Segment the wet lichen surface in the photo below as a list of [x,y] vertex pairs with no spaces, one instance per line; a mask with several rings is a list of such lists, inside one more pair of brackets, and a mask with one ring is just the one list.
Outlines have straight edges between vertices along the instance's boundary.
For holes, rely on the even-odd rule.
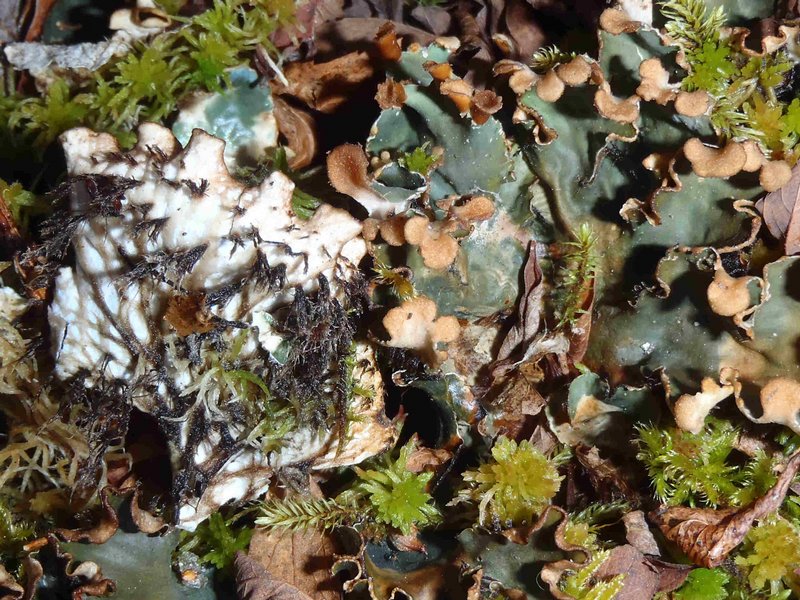
[[311,598],[720,600],[800,597],[800,325],[800,230],[793,217],[800,211],[800,16],[794,3],[730,0],[593,3],[419,1],[403,3],[266,0],[143,1],[100,8],[78,1],[13,1],[0,11],[3,86],[0,115],[0,599],[61,598],[299,600]]

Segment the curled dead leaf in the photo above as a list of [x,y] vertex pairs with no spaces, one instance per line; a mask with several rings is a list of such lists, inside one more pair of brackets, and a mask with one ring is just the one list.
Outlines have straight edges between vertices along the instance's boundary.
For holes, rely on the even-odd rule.
[[24,593],[24,589],[6,570],[4,566],[0,563],[0,597],[3,600],[18,600],[22,598]]
[[628,513],[623,516],[623,522],[625,527],[626,537],[626,541],[644,555],[660,556],[660,550],[655,538],[646,521],[644,512],[640,510],[636,510]]
[[366,52],[352,52],[327,62],[316,64],[311,61],[291,62],[283,70],[288,85],[276,80],[271,83],[273,93],[277,95],[288,94],[295,97],[309,107],[324,113],[332,113],[349,100],[360,86],[374,75],[374,68]]
[[579,444],[575,448],[575,456],[583,467],[593,488],[602,502],[610,502],[622,499],[634,507],[639,506],[640,502],[640,495],[630,481],[630,476],[621,468],[608,459],[601,457],[598,447]]
[[786,255],[792,255],[800,252],[800,201],[800,168],[797,164],[792,170],[792,176],[781,188],[769,193],[755,205],[761,213],[766,226],[771,234],[776,238],[784,241],[784,250]]
[[612,549],[609,557],[600,567],[594,575],[600,579],[608,579],[618,575],[624,575],[623,586],[622,590],[615,596],[615,600],[642,600],[646,598],[651,598],[660,592],[669,592],[681,586],[691,570],[690,566],[673,564],[643,555],[641,551],[631,545],[623,545]]
[[133,493],[130,506],[131,518],[138,529],[144,533],[149,534],[153,534],[163,532],[169,525],[165,520],[142,508],[139,502],[141,495],[141,490],[137,487]]
[[284,582],[275,580],[266,568],[257,561],[239,551],[235,557],[234,566],[237,596],[239,600],[311,600],[311,597],[294,587]]
[[276,95],[273,99],[273,108],[279,132],[286,138],[290,152],[289,163],[290,168],[294,170],[301,169],[311,164],[317,152],[318,147],[314,119],[309,113],[294,106]]
[[55,529],[54,534],[63,541],[70,542],[86,542],[94,544],[102,544],[109,540],[116,532],[119,527],[119,520],[115,509],[111,506],[109,496],[109,490],[107,487],[100,490],[99,494],[101,505],[100,518],[96,525],[89,528],[81,529]]
[[678,545],[694,564],[708,568],[719,566],[736,547],[742,542],[755,521],[777,510],[781,505],[800,466],[800,453],[795,453],[785,466],[776,483],[766,494],[749,505],[739,509],[726,509],[722,510],[680,507],[662,507],[650,513],[651,520],[657,525],[668,540]]
[[10,256],[16,251],[20,249],[25,245],[20,231],[1,193],[0,195],[0,249],[6,256]]
[[528,253],[523,271],[523,288],[520,300],[517,308],[516,321],[503,340],[497,355],[497,363],[507,362],[515,358],[519,358],[518,354],[523,353],[539,330],[542,318],[545,289],[542,270],[538,263],[537,250],[537,245],[535,241],[529,244]]
[[425,471],[436,471],[444,464],[448,462],[453,456],[452,452],[444,448],[430,448],[421,446],[415,448],[407,460],[406,469],[413,473],[421,473]]

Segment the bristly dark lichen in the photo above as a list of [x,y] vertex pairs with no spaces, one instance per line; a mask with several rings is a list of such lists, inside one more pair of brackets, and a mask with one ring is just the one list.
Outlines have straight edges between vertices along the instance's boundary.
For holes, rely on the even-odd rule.
[[330,294],[329,283],[325,277],[319,277],[319,291],[307,295],[300,287],[295,288],[294,301],[285,311],[276,327],[277,331],[291,342],[286,362],[275,367],[271,373],[270,387],[278,397],[292,403],[296,408],[302,422],[307,422],[317,427],[323,424],[335,425],[343,432],[346,427],[346,410],[347,398],[341,386],[336,385],[337,380],[343,377],[342,368],[350,351],[355,332],[355,319],[360,312],[356,307],[353,313],[347,309],[359,305],[358,296],[346,296],[346,307]]
[[121,380],[108,380],[103,377],[96,378],[97,382],[91,387],[86,387],[86,378],[90,375],[84,372],[78,375],[66,384],[66,392],[61,401],[58,416],[63,422],[73,424],[81,433],[89,445],[89,454],[79,465],[72,496],[87,500],[96,490],[104,474],[104,459],[111,448],[122,448],[128,428],[132,406],[132,389]]
[[[80,225],[95,217],[113,217],[119,215],[125,192],[130,189],[139,185],[137,181],[124,177],[100,175],[83,175],[70,177],[49,194],[49,202],[58,208],[53,215],[42,223],[39,233],[41,243],[31,246],[18,256],[18,267],[25,273],[23,278],[30,289],[50,289],[59,268],[67,261],[71,242]],[[72,209],[73,201],[80,209]]]

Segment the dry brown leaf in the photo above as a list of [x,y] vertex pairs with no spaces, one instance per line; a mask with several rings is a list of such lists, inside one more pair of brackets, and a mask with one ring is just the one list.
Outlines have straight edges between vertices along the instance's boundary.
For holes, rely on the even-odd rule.
[[[58,0],[34,0],[35,8],[26,32],[25,34],[24,41],[29,42],[38,41],[42,34],[48,17],[54,6],[57,4]],[[63,25],[69,25],[69,22]]]
[[513,354],[523,351],[538,332],[540,328],[544,297],[543,274],[538,262],[536,241],[529,243],[528,255],[523,272],[523,294],[517,309],[516,322],[503,340],[497,355],[497,362],[510,360]]
[[238,600],[312,600],[311,597],[294,587],[284,582],[274,579],[268,570],[260,562],[238,551],[234,563],[236,586]]
[[13,576],[8,573],[2,564],[0,564],[0,599],[5,600],[18,600],[22,598],[24,593],[24,588],[17,583]]
[[437,6],[429,6],[417,5],[411,10],[411,14],[416,20],[425,25],[425,27],[435,35],[444,35],[449,29],[452,21],[452,17],[447,9]]
[[131,518],[139,530],[147,534],[153,534],[161,532],[168,527],[168,523],[163,519],[153,514],[146,510],[141,508],[139,502],[141,490],[137,487],[134,491],[130,506]]
[[0,253],[8,257],[24,246],[24,242],[20,232],[6,203],[1,194],[0,197]]
[[101,515],[98,523],[90,528],[78,529],[55,529],[54,532],[57,537],[66,542],[87,542],[93,544],[102,544],[109,540],[116,532],[119,527],[119,520],[116,512],[110,503],[109,496],[109,490],[107,487],[100,490],[99,495],[101,503]]
[[580,444],[574,448],[576,458],[585,469],[591,484],[602,502],[610,502],[623,499],[636,508],[640,503],[639,494],[629,480],[628,476],[617,466],[609,460],[602,458],[597,447]]
[[276,80],[272,82],[273,93],[277,95],[287,94],[295,97],[310,107],[324,113],[332,113],[349,100],[359,87],[374,75],[374,69],[366,52],[352,52],[330,61],[318,64],[308,61],[289,63],[283,71],[289,85],[285,85]]
[[341,586],[331,572],[335,560],[334,556],[337,549],[331,536],[317,530],[312,529],[305,531],[277,531],[273,532],[255,531],[249,549],[248,556],[256,561],[268,571],[271,577],[292,586],[307,595],[317,600],[338,600],[340,596]]
[[608,579],[620,574],[624,575],[623,587],[614,600],[641,600],[653,597],[656,593],[671,591],[680,586],[689,574],[691,567],[684,565],[677,565],[646,557],[637,549],[631,545],[624,545],[612,549],[609,557],[598,570],[595,576],[601,579]]
[[777,510],[781,505],[800,466],[800,453],[796,453],[789,461],[773,487],[762,497],[744,508],[719,510],[681,507],[663,507],[650,513],[651,520],[659,527],[666,538],[677,545],[696,565],[711,568],[716,567],[726,560],[729,553],[742,542],[755,521]]
[[424,471],[436,471],[445,463],[449,461],[453,456],[452,452],[444,448],[416,447],[407,460],[406,469],[413,473],[420,473]]
[[290,169],[296,170],[301,169],[311,164],[317,152],[318,146],[314,118],[305,111],[293,106],[276,95],[273,99],[273,110],[279,131],[286,139],[291,153],[289,160]]
[[[373,45],[375,36],[382,26],[386,23],[386,19],[378,18],[353,16],[317,25],[315,42],[318,54],[334,56],[339,55],[344,51],[360,48]],[[400,23],[395,23],[396,34],[408,42],[416,42],[423,46],[427,46],[435,41],[436,36],[419,28]]]
[[784,250],[786,255],[792,255],[800,252],[800,203],[798,199],[800,195],[800,166],[795,165],[790,179],[785,185],[778,189],[769,193],[757,203],[757,207],[762,214],[766,226],[773,236],[784,242]]
[[623,518],[626,534],[626,541],[643,554],[647,555],[660,556],[660,549],[655,539],[646,522],[644,512],[639,510],[627,513]]
[[573,325],[571,326],[569,336],[569,348],[567,357],[573,365],[581,362],[588,349],[590,332],[591,333],[594,298],[595,281],[593,277],[584,287],[583,292],[585,295],[581,304],[581,312]]

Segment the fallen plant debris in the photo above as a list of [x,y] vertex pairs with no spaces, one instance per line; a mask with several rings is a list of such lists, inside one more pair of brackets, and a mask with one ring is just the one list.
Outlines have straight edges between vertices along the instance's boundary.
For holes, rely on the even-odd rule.
[[0,13],[0,598],[274,599],[631,600],[757,600],[800,598],[800,294],[799,290],[800,26],[768,0],[545,1],[486,0],[136,0],[87,10],[81,0],[10,2]]

